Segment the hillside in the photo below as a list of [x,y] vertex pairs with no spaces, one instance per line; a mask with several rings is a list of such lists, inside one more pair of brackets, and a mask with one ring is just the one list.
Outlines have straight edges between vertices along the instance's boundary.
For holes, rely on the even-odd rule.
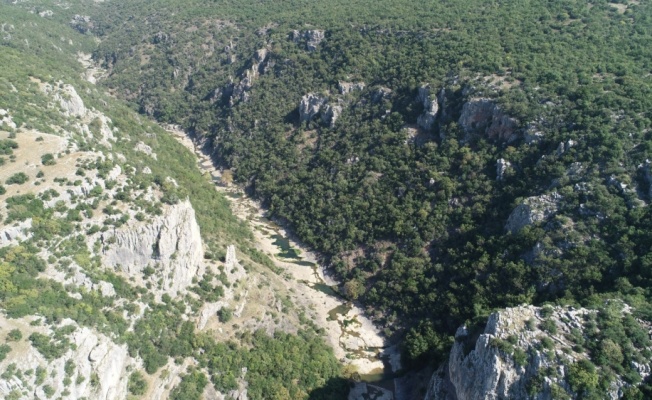
[[[354,302],[386,357],[401,348],[404,385],[426,395],[427,382],[405,383],[447,361],[460,345],[456,334],[460,326],[478,329],[493,315],[522,305],[580,308],[585,316],[621,300],[627,305],[625,313],[644,328],[650,320],[650,243],[652,243],[652,4],[648,1],[557,0],[547,2],[452,0],[438,2],[391,0],[253,2],[248,0],[76,1],[63,4],[40,0],[1,4],[0,114],[4,154],[0,174],[7,291],[1,301],[9,318],[39,315],[52,336],[64,319],[128,347],[128,365],[142,365],[153,389],[161,367],[185,376],[177,388],[194,385],[205,391],[207,380],[219,392],[247,383],[249,398],[334,398],[347,390],[343,378],[365,376],[364,359],[350,337],[334,339],[330,329],[346,334],[347,318],[343,316],[339,328],[322,320],[319,301]],[[553,389],[573,398],[636,397],[650,392],[630,357],[647,359],[650,345],[609,338],[626,357],[602,358],[597,350],[577,351],[605,382],[619,382],[616,392],[610,385],[576,386],[564,375],[540,387],[545,398]],[[311,289],[332,278],[337,293],[299,302],[305,272],[294,272],[288,250],[268,251],[267,240],[282,230],[327,266],[325,277],[310,281]],[[270,280],[268,291],[256,297],[264,316],[287,308],[283,322],[247,325],[247,312],[232,328],[210,325],[220,331],[207,334],[201,326],[202,310],[237,310],[239,299]],[[267,353],[282,354],[293,345],[318,348],[323,361],[302,369],[295,366],[271,381],[255,381],[273,366],[265,363],[256,371],[254,357]],[[36,307],[42,293],[68,300],[69,285],[87,286],[65,310]],[[208,156],[216,168],[200,171],[195,157],[169,131],[188,132],[198,156]],[[260,203],[265,213],[248,212],[235,187]],[[192,331],[168,332],[169,324],[196,323]],[[243,273],[230,272],[234,244]],[[133,337],[147,332],[157,336],[147,345]],[[23,283],[11,274],[25,269],[31,278]],[[217,366],[212,350],[232,359]],[[390,382],[398,399],[402,378]],[[278,310],[267,299],[277,297],[284,306]],[[84,297],[104,289],[111,296]],[[590,342],[593,333],[573,332]],[[266,328],[274,340],[252,328]],[[325,342],[346,365],[344,370]]]

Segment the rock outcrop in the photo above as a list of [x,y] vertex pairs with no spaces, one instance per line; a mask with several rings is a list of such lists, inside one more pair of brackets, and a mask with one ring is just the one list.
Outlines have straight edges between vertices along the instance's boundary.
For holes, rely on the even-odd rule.
[[[583,348],[575,346],[575,342],[585,334],[586,320],[598,313],[594,310],[554,307],[521,306],[503,310],[490,315],[484,330],[479,336],[475,336],[464,327],[458,328],[448,361],[433,375],[425,400],[477,400],[522,399],[553,400],[563,395],[567,398],[573,397],[572,369],[583,362],[591,363],[589,355]],[[617,399],[622,396],[624,387],[628,386],[621,377],[616,376],[605,394],[606,398]],[[649,361],[639,366],[632,366],[643,380],[649,373]],[[626,305],[620,315],[628,314]],[[595,374],[596,383],[599,377]]]
[[378,103],[390,97],[392,93],[392,90],[386,87],[378,87],[378,88],[374,90],[371,96],[371,99],[373,103]]
[[94,25],[90,17],[91,16],[75,14],[69,23],[75,29],[81,33],[84,34],[90,31],[94,26]]
[[422,114],[418,117],[417,124],[422,128],[428,131],[431,130],[434,125],[439,109],[439,104],[437,98],[429,85],[423,85],[418,89],[417,101],[421,103],[424,109]]
[[117,269],[131,277],[142,279],[145,268],[149,266],[154,268],[156,274],[162,281],[161,292],[169,294],[173,296],[183,291],[192,284],[193,278],[200,278],[206,270],[203,261],[203,250],[199,227],[195,218],[195,213],[191,203],[187,200],[170,207],[163,216],[157,218],[145,225],[136,226],[104,233],[100,239],[107,248],[103,252],[104,265]]
[[255,52],[251,60],[251,67],[245,70],[239,83],[230,83],[224,91],[217,89],[213,96],[213,101],[222,95],[222,93],[226,93],[230,95],[229,100],[229,104],[232,108],[237,102],[247,102],[250,97],[249,93],[254,84],[255,80],[269,69],[271,65],[268,59],[268,49],[262,48]]
[[557,212],[562,196],[555,192],[540,196],[535,196],[527,198],[518,206],[513,210],[509,217],[505,226],[506,230],[512,233],[516,233],[526,226],[546,220]]
[[86,115],[87,111],[82,99],[80,97],[73,86],[65,84],[53,93],[54,98],[60,105],[64,116],[69,117],[71,116],[76,117],[82,117]]
[[291,34],[292,40],[296,43],[301,42],[305,42],[305,46],[306,50],[311,51],[315,51],[324,39],[325,38],[325,34],[323,30],[308,30],[304,31],[294,30]]
[[[0,369],[5,370],[7,365],[13,363],[18,371],[33,371],[36,367],[43,368],[46,372],[41,383],[36,384],[37,374],[23,374],[19,380],[17,376],[0,377],[0,397],[5,398],[13,392],[31,389],[32,397],[40,399],[64,397],[74,399],[89,398],[104,400],[127,398],[128,368],[138,366],[137,362],[129,356],[126,345],[118,345],[105,336],[85,327],[78,327],[72,320],[63,320],[62,326],[73,326],[77,329],[69,335],[70,349],[62,357],[49,361],[33,346],[20,346],[20,351],[12,352],[1,364]],[[3,327],[16,327],[25,334],[32,331],[47,335],[53,333],[48,329],[41,327],[34,328],[22,321],[9,321],[0,316]],[[74,365],[74,373],[77,377],[73,384],[65,385],[66,363],[69,359]],[[47,384],[55,393],[46,396],[43,389]],[[69,395],[62,395],[67,391]]]
[[360,91],[364,90],[365,86],[365,82],[354,82],[356,83],[348,82],[344,82],[340,81],[339,83],[338,81],[338,88],[340,92],[340,94],[345,95],[355,91]]
[[496,165],[496,170],[497,178],[495,178],[499,181],[503,180],[507,172],[511,167],[511,163],[503,158],[502,158],[497,160]]
[[152,148],[148,145],[141,141],[135,145],[134,150],[145,154],[153,158],[153,159],[157,159],[157,155],[153,152]]
[[32,218],[29,218],[24,221],[18,223],[12,226],[5,226],[0,229],[0,248],[5,246],[18,244],[18,242],[23,241],[27,239],[32,236],[31,230],[32,226]]
[[506,115],[496,103],[492,100],[484,98],[477,98],[467,101],[463,106],[462,111],[458,123],[467,134],[483,134],[490,138],[508,141],[512,141],[516,139],[516,131],[518,127],[518,122],[514,119]]
[[556,155],[559,156],[563,155],[568,150],[576,145],[576,142],[572,140],[569,140],[565,142],[560,142],[556,150]]
[[333,105],[327,104],[324,108],[322,115],[322,122],[332,127],[336,124],[335,123],[341,114],[343,110],[342,106],[337,105]]
[[299,107],[300,121],[304,122],[308,121],[312,119],[321,111],[323,106],[327,104],[327,99],[314,93],[310,93],[302,97]]
[[17,127],[12,117],[8,112],[8,111],[4,109],[0,109],[0,127],[4,126],[4,128],[15,129]]

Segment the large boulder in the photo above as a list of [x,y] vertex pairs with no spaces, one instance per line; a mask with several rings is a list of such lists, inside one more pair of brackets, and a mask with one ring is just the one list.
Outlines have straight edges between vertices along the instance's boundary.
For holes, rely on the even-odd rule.
[[505,226],[506,230],[512,233],[516,233],[525,227],[533,224],[547,220],[557,212],[562,196],[555,192],[539,196],[530,197],[526,199],[512,211]]
[[301,122],[305,122],[310,120],[314,118],[321,111],[323,106],[327,104],[327,99],[314,93],[310,93],[302,97],[299,107],[300,119]]
[[291,37],[294,42],[305,42],[305,46],[306,50],[311,51],[315,51],[320,44],[325,38],[325,34],[323,30],[309,30],[303,31],[295,30],[291,33]]
[[466,102],[463,106],[461,114],[458,123],[467,134],[478,134],[487,136],[488,138],[508,141],[512,141],[516,139],[516,131],[518,127],[518,122],[513,118],[506,115],[496,103],[492,100],[484,98],[474,98]]

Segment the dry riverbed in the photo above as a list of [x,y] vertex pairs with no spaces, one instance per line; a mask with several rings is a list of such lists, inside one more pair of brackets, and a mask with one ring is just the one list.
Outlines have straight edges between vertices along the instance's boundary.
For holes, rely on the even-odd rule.
[[[283,269],[288,289],[294,288],[300,297],[308,303],[316,319],[315,323],[327,331],[327,340],[332,347],[337,358],[350,368],[351,372],[356,371],[364,381],[376,381],[400,369],[400,359],[398,350],[394,346],[388,347],[382,334],[364,314],[362,309],[339,296],[335,290],[336,282],[326,275],[316,256],[291,238],[285,230],[265,217],[265,212],[256,202],[244,195],[239,188],[216,184],[216,189],[225,194],[230,201],[232,210],[235,215],[248,223],[254,234],[258,248],[269,256],[279,268]],[[208,156],[200,151],[185,133],[177,129],[168,129],[172,134],[198,157],[198,166],[202,171],[210,173],[216,182],[220,181],[220,171],[216,169]]]

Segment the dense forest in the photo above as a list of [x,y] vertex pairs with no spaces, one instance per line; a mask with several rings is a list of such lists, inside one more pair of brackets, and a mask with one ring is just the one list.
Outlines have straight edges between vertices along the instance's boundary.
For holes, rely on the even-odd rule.
[[[406,334],[405,353],[416,363],[444,353],[449,336],[461,322],[484,318],[492,309],[525,303],[559,302],[589,305],[621,286],[649,287],[650,207],[644,165],[650,153],[651,66],[650,41],[652,10],[647,2],[567,1],[532,2],[467,0],[434,2],[302,2],[258,3],[213,1],[179,5],[169,1],[106,4],[93,29],[104,39],[94,56],[112,71],[106,83],[141,111],[165,122],[175,122],[211,141],[217,161],[267,206],[272,216],[289,224],[301,239],[327,256],[348,297],[362,301],[388,333]],[[464,105],[474,98],[490,98],[517,126],[510,138],[494,137],[479,131],[469,133],[459,124]],[[505,227],[511,212],[527,198],[552,194],[557,200],[554,215],[511,233]],[[314,92],[330,104],[340,104],[343,111],[335,123],[300,116],[301,99]],[[440,94],[437,121],[429,130],[416,125],[424,109],[417,90],[425,84]],[[146,23],[116,18],[126,12],[146,16]],[[505,159],[511,167],[497,180],[496,161]],[[309,33],[323,29],[324,39],[311,48]],[[341,90],[339,82],[365,82],[358,90]]]
[[[108,72],[101,84],[136,110],[163,123],[179,124],[212,149],[213,160],[266,207],[270,216],[289,227],[306,244],[320,252],[340,282],[342,295],[361,303],[389,337],[401,342],[409,366],[416,367],[443,360],[458,326],[481,324],[492,310],[523,304],[555,303],[597,307],[608,298],[621,298],[636,308],[637,317],[652,318],[652,250],[652,167],[648,160],[652,153],[652,10],[650,1],[554,0],[542,2],[509,0],[381,1],[358,0],[313,2],[305,0],[258,2],[246,0],[138,0],[79,4],[79,11],[89,15],[66,21],[84,35],[99,38],[93,57]],[[279,346],[295,340],[282,337]],[[211,365],[210,353],[201,362]]]

